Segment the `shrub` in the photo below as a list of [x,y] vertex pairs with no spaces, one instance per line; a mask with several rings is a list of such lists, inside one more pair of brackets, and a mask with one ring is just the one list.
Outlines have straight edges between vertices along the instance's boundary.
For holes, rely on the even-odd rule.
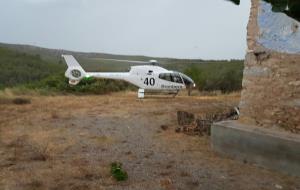
[[14,98],[12,102],[15,104],[19,105],[30,104],[31,102],[31,100],[27,98]]
[[203,91],[215,91],[220,90],[224,93],[226,93],[241,90],[242,88],[243,66],[243,61],[231,61],[229,62],[212,62],[200,64],[194,64],[187,68],[184,72],[194,80],[197,86],[198,90]]
[[52,75],[40,81],[33,83],[31,83],[24,86],[32,90],[36,90],[41,92],[45,95],[49,94],[53,94],[53,92],[63,93],[94,94],[106,94],[111,92],[115,92],[132,89],[133,89],[137,88],[127,82],[121,81],[105,79],[85,78],[78,84],[79,85],[73,86],[69,85],[68,80],[64,75],[63,73],[58,73],[54,75]]
[[0,47],[0,89],[4,89],[6,87],[11,87],[20,84],[28,83],[34,81],[40,80],[54,73],[64,70],[66,66],[57,63],[46,61],[41,59],[40,55],[31,55],[29,54],[16,52],[11,50]]
[[122,169],[122,164],[117,162],[115,162],[111,164],[111,175],[118,181],[123,181],[128,179],[128,175],[127,172]]

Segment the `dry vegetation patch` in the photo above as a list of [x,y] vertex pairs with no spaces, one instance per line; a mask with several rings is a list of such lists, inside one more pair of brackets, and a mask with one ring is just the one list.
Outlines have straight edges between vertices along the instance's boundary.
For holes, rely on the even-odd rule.
[[49,159],[50,159],[50,157],[48,143],[38,143],[34,141],[30,141],[28,137],[29,136],[20,136],[7,145],[7,146],[11,151],[12,152],[11,156],[9,160],[17,162],[18,161],[45,161]]

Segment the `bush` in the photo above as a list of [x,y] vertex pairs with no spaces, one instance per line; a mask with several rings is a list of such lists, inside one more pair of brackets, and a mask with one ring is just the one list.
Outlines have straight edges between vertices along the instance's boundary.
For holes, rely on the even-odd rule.
[[236,91],[242,89],[243,67],[243,63],[240,61],[233,61],[229,62],[214,62],[203,64],[195,64],[191,66],[185,70],[185,74],[191,77],[195,82],[199,91],[213,91],[220,90],[225,93]]
[[25,85],[25,87],[34,90],[38,90],[44,93],[45,94],[48,92],[50,95],[52,92],[67,93],[77,93],[98,94],[106,94],[112,92],[116,92],[131,89],[135,89],[135,87],[127,82],[114,80],[102,79],[86,78],[81,81],[78,85],[74,86],[69,85],[68,80],[64,75],[63,73],[60,73],[53,75],[46,78],[38,82],[32,83]]
[[26,98],[14,98],[12,101],[13,103],[19,105],[30,104],[31,102],[31,100]]
[[6,87],[12,87],[16,85],[28,83],[39,80],[44,79],[44,78],[60,71],[62,71],[67,67],[56,63],[49,62],[41,59],[40,55],[31,55],[24,53],[15,52],[11,50],[3,48],[0,48],[0,89],[4,89]]
[[117,162],[115,162],[111,164],[111,175],[118,181],[123,181],[128,179],[128,175],[127,172],[122,169],[122,164]]

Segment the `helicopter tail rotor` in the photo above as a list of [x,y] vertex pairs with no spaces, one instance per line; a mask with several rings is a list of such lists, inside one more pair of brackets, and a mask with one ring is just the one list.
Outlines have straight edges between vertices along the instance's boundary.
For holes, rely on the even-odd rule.
[[76,85],[87,75],[83,68],[80,65],[72,55],[62,55],[65,61],[68,66],[68,68],[66,72],[65,71],[65,75],[68,79],[69,77],[69,84],[72,85]]

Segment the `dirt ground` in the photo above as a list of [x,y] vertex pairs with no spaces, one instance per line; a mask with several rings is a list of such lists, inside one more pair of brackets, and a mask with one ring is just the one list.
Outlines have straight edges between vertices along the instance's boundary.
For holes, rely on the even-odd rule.
[[[41,189],[58,190],[71,189],[75,190],[128,189],[151,189],[156,190],[191,189],[229,189],[289,189],[293,190],[300,189],[300,178],[290,176],[219,156],[211,150],[209,137],[191,136],[174,132],[177,125],[176,114],[178,110],[202,114],[238,105],[239,95],[235,94],[220,96],[201,96],[193,97],[181,96],[174,98],[149,98],[142,100],[138,100],[135,93],[126,92],[100,96],[38,96],[30,97],[32,103],[23,105],[7,104],[0,104],[0,190],[37,190]],[[129,177],[127,181],[117,182],[110,175],[110,164],[116,161],[121,162]],[[164,130],[160,127],[165,124]]]

